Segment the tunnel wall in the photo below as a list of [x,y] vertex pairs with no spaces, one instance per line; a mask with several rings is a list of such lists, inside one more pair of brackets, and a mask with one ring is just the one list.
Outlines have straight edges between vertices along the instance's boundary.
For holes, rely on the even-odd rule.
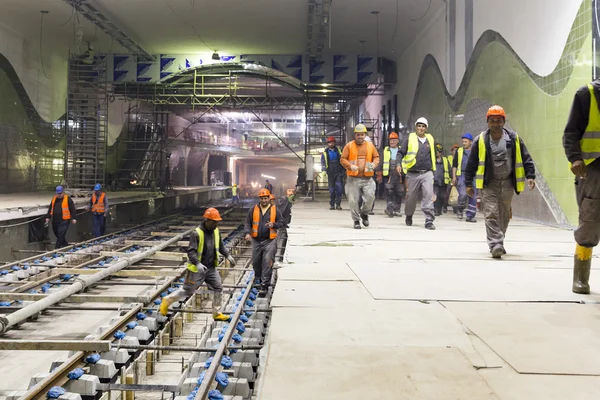
[[[568,226],[577,223],[577,209],[574,197],[573,181],[562,147],[562,136],[575,90],[592,80],[592,18],[591,1],[504,1],[501,8],[490,1],[449,0],[449,7],[455,7],[456,21],[446,20],[447,10],[443,10],[398,62],[399,72],[397,91],[400,98],[400,118],[411,126],[418,117],[425,116],[429,121],[429,132],[448,149],[452,144],[460,142],[461,135],[465,132],[479,133],[486,128],[485,113],[491,104],[501,104],[507,112],[507,127],[517,131],[528,147],[536,165],[538,189],[522,194],[513,202],[515,215],[548,224]],[[469,55],[465,31],[465,15],[472,13],[473,48]],[[455,28],[455,38],[449,40],[448,29]],[[474,4],[468,13],[469,3]],[[460,58],[465,66],[460,65]]]

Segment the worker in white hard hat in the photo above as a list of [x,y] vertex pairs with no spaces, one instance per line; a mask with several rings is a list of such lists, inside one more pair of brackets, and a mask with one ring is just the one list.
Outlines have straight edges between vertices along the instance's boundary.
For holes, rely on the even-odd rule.
[[[355,229],[362,229],[359,220],[360,218],[364,226],[368,228],[369,224],[368,213],[372,208],[375,197],[375,181],[373,180],[374,172],[380,161],[378,152],[374,145],[370,142],[364,141],[368,130],[364,124],[357,124],[354,129],[355,140],[351,141],[344,147],[341,158],[341,164],[346,169],[347,179],[345,190]],[[358,201],[362,196],[363,204],[359,207]]]
[[425,217],[425,228],[431,230],[436,230],[433,221],[435,220],[433,203],[434,187],[434,172],[436,169],[436,162],[435,141],[432,135],[427,132],[428,126],[428,122],[426,118],[422,117],[415,122],[416,132],[411,133],[405,138],[397,155],[397,165],[399,170],[401,164],[402,169],[405,174],[406,190],[405,212],[406,216],[405,222],[407,226],[411,226],[413,222],[413,217],[416,207],[416,203],[420,194],[422,199],[421,208]]

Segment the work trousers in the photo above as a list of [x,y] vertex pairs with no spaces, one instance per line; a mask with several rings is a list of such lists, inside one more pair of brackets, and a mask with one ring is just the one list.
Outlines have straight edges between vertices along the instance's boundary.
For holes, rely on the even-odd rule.
[[68,241],[67,243],[66,236],[67,232],[70,225],[70,220],[52,220],[52,226],[53,232],[56,237],[56,241],[55,248],[57,249],[62,248],[68,246]]
[[435,202],[434,203],[434,213],[437,214],[441,214],[444,206],[446,202],[447,185],[434,185],[434,191],[436,198]]
[[585,179],[578,179],[576,183],[576,196],[579,209],[579,224],[574,233],[575,240],[580,246],[587,247],[593,247],[597,246],[600,240],[600,170],[588,167]]
[[511,204],[514,193],[514,188],[511,178],[501,180],[492,179],[489,184],[481,190],[481,197],[487,237],[488,245],[491,251],[495,246],[504,246],[504,238],[512,215]]
[[[370,177],[348,177],[346,185],[346,194],[351,212],[351,214],[353,221],[358,222],[361,214],[366,215],[372,210],[374,203],[376,186],[374,180]],[[359,205],[359,199],[362,199],[362,204]]]
[[[464,212],[465,208],[467,208],[466,215],[469,218],[473,218],[476,216],[477,208],[477,193],[475,189],[475,193],[473,197],[469,197],[466,192],[466,186],[464,180],[464,175],[457,176],[457,190],[459,194],[458,200],[458,204],[457,208],[459,213]],[[468,209],[467,207],[468,203]]]
[[233,205],[234,204],[238,204],[239,206],[240,200],[238,195],[234,195],[236,196],[232,196],[231,204]]
[[204,282],[206,282],[208,288],[213,292],[212,309],[213,314],[216,314],[220,312],[222,300],[222,292],[223,288],[221,278],[215,267],[210,267],[203,271],[199,267],[199,272],[186,271],[185,280],[183,286],[168,296],[168,300],[172,300],[170,303],[184,299],[193,295]]
[[252,238],[252,259],[253,269],[255,273],[255,281],[260,280],[260,284],[264,287],[268,286],[271,282],[273,262],[277,248],[277,239],[258,239]]
[[274,258],[278,261],[282,261],[283,259],[283,255],[284,255],[288,239],[287,228],[284,227],[277,230],[277,240],[276,238],[277,244],[276,257]]
[[387,199],[387,205],[386,209],[389,214],[395,212],[399,213],[401,209],[402,200],[404,196],[405,189],[400,177],[393,172],[392,171],[390,176],[384,177]]
[[341,199],[343,191],[343,175],[339,173],[328,173],[328,185],[330,196],[330,201],[329,203],[331,207],[335,205],[340,206],[341,204]]
[[435,220],[433,203],[433,196],[434,192],[433,188],[434,176],[433,171],[428,171],[423,173],[413,172],[409,172],[406,174],[407,188],[405,207],[405,212],[406,216],[413,216],[419,196],[421,196],[421,208],[425,218],[426,223],[432,222]]
[[95,237],[99,237],[104,235],[105,233],[105,218],[104,214],[98,214],[94,213],[92,216],[93,228],[93,233]]

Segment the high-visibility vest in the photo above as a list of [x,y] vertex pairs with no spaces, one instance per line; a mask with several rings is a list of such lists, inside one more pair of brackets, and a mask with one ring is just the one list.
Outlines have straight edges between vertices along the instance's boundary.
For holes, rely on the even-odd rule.
[[[419,148],[419,140],[417,134],[413,131],[409,136],[408,143],[407,152],[402,161],[402,166],[405,173],[416,164],[416,158]],[[435,171],[436,167],[436,156],[434,146],[434,137],[430,134],[426,133],[425,136],[429,143],[431,156],[432,170]]]
[[[354,141],[350,141],[346,146],[348,147],[348,160],[351,164],[356,165],[358,164],[358,147]],[[373,162],[374,145],[370,142],[366,142],[363,144],[367,146],[366,162]],[[350,169],[346,169],[347,176],[353,177],[358,175],[359,171],[353,171]],[[374,171],[369,172],[369,171],[364,170],[364,176],[369,177],[374,175]]]
[[238,188],[236,187],[232,187],[232,196],[237,196],[237,192]]
[[92,194],[92,206],[91,210],[93,213],[97,213],[104,214],[105,210],[104,205],[105,194],[106,193],[102,192],[98,200],[96,193]]
[[[64,195],[62,202],[62,218],[63,220],[67,220],[71,219],[71,216],[68,201],[68,196]],[[54,212],[54,207],[57,197],[58,196],[54,196],[51,202],[51,211],[50,213],[52,217]]]
[[[522,157],[519,137],[515,133],[515,150],[514,171],[516,179],[516,192],[519,193],[523,192],[525,188],[525,172]],[[476,182],[476,189],[483,189],[484,185],[485,166],[486,154],[487,153],[485,144],[486,132],[482,132],[479,138],[478,152],[479,156],[479,162],[475,178]]]
[[[198,236],[198,244],[197,251],[198,259],[201,260],[204,247],[204,231],[199,228],[196,228],[196,232]],[[218,265],[218,253],[220,245],[220,235],[219,230],[217,227],[214,231],[215,256],[214,266],[217,267]],[[188,262],[186,268],[192,272],[198,272],[197,266]]]
[[389,167],[391,159],[391,152],[390,148],[386,146],[384,149],[383,160],[383,176],[388,176],[389,174]]
[[[253,213],[251,237],[258,237],[258,232],[259,225],[261,218],[261,211],[259,205],[255,205]],[[275,223],[276,221],[276,206],[272,205],[270,207],[270,222]],[[277,232],[276,229],[270,228],[270,234],[269,238],[274,240],[277,236]]]
[[580,142],[581,149],[584,162],[586,166],[596,160],[600,155],[600,112],[598,108],[598,103],[596,99],[592,85],[588,84],[590,95],[589,119],[588,124]]
[[462,164],[464,153],[464,148],[462,147],[458,149],[458,153],[457,168],[457,174],[456,172],[457,177],[462,175]]
[[[326,148],[323,153],[325,164],[325,168],[328,169],[329,163],[328,156],[328,152]],[[340,159],[341,157],[341,152],[338,147],[335,147],[335,150],[337,150],[339,157]],[[339,159],[338,160],[339,162]]]
[[451,153],[448,157],[447,155],[447,159],[449,160],[451,166],[453,163],[453,156]]
[[450,183],[449,165],[449,161],[444,157],[442,157],[444,172],[444,182],[446,185]]

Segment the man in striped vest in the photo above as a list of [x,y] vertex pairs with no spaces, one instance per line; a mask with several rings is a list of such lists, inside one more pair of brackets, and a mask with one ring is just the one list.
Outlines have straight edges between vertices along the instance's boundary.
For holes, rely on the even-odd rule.
[[385,211],[386,215],[391,218],[395,216],[401,216],[401,206],[404,193],[403,174],[396,168],[397,162],[397,155],[399,148],[399,138],[397,132],[391,132],[388,137],[389,141],[389,147],[385,147],[383,151],[383,161],[377,172],[377,182],[385,184],[387,199],[387,205]]
[[475,140],[465,170],[465,182],[467,195],[471,197],[475,196],[473,182],[477,190],[481,190],[482,203],[486,229],[488,246],[493,258],[500,258],[505,254],[504,241],[506,231],[512,215],[511,203],[514,193],[518,194],[524,191],[526,180],[531,191],[535,188],[535,167],[532,159],[524,143],[517,133],[504,128],[506,117],[505,110],[501,107],[496,105],[489,108],[486,116],[489,129],[481,133]]
[[64,193],[64,188],[60,185],[56,187],[56,194],[53,198],[50,204],[46,220],[46,225],[52,218],[52,226],[53,232],[56,237],[56,241],[55,248],[57,249],[68,246],[66,235],[71,222],[74,224],[77,222],[75,218],[76,214],[76,209],[73,201],[69,196]]
[[340,163],[341,152],[336,145],[335,137],[329,136],[327,139],[328,146],[321,155],[321,167],[327,174],[330,197],[330,210],[335,210],[333,209],[341,210],[341,201],[343,186],[343,176],[344,170]]
[[567,124],[564,131],[563,145],[571,170],[575,177],[575,186],[576,198],[579,209],[579,222],[574,234],[576,245],[574,260],[573,282],[572,291],[579,294],[590,294],[589,282],[593,247],[597,246],[600,240],[600,161],[598,161],[600,154],[600,80],[596,80],[591,83],[582,87],[576,92]]
[[106,194],[102,191],[102,187],[98,182],[94,188],[94,192],[91,197],[90,202],[86,209],[92,213],[93,229],[93,233],[95,237],[99,237],[105,235],[106,220],[109,210],[108,204],[108,200]]
[[214,321],[227,321],[230,317],[221,313],[222,293],[223,287],[220,275],[216,268],[219,264],[218,252],[228,259],[231,265],[235,267],[235,261],[224,245],[217,225],[222,219],[218,210],[214,208],[207,208],[203,216],[205,221],[191,233],[187,252],[188,260],[183,287],[163,298],[159,310],[162,315],[167,315],[169,306],[173,303],[193,295],[204,282],[213,293],[212,309]]

